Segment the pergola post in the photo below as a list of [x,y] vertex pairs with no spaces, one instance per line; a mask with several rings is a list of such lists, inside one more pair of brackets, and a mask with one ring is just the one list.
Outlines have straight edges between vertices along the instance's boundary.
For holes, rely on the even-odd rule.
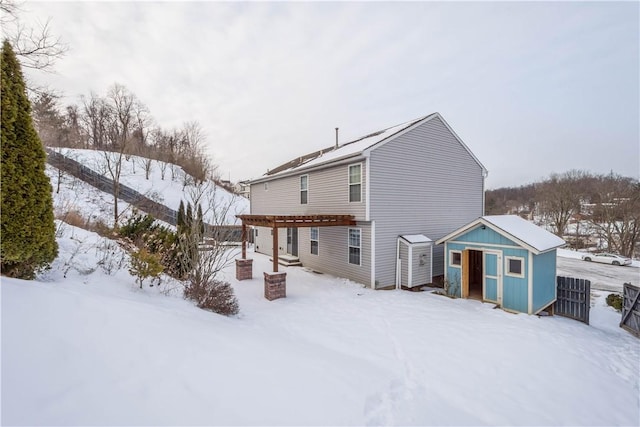
[[273,272],[278,272],[278,257],[279,253],[278,248],[278,228],[274,226],[272,229],[273,237]]
[[241,237],[242,241],[242,259],[246,259],[246,242],[247,238],[246,234],[247,230],[246,229],[246,225],[243,220],[242,225],[242,233]]

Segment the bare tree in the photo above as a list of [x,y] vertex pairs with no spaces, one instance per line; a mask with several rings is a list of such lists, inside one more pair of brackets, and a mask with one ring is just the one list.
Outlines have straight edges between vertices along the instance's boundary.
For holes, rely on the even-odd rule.
[[580,203],[581,199],[580,184],[580,180],[589,174],[582,171],[573,170],[559,175],[553,173],[550,178],[536,186],[536,196],[540,212],[551,226],[554,233],[559,236],[564,235],[568,224],[573,214],[580,212]]
[[103,149],[107,147],[108,143],[108,130],[114,114],[112,109],[106,99],[100,97],[92,92],[88,99],[82,98],[83,104],[82,119],[82,123],[87,136],[87,143],[95,149]]
[[[196,213],[194,218],[187,219],[182,227],[188,231],[180,233],[179,241],[180,247],[181,264],[189,266],[188,281],[185,290],[185,295],[196,300],[199,306],[205,301],[213,301],[214,311],[224,314],[233,314],[237,313],[237,304],[231,288],[224,282],[217,280],[218,273],[233,262],[238,253],[238,248],[227,243],[232,240],[233,229],[229,226],[230,214],[236,210],[239,201],[218,187],[210,179],[188,188],[186,193],[189,205],[193,206]],[[229,313],[225,311],[233,307]]]
[[104,151],[104,158],[106,162],[106,168],[109,175],[113,182],[114,212],[114,225],[118,224],[119,213],[118,208],[118,201],[120,194],[120,180],[122,169],[122,161],[133,131],[135,109],[139,104],[135,96],[122,85],[116,84],[109,91],[107,99],[109,107],[112,112],[111,117],[107,131],[108,140],[111,151]]
[[599,179],[596,193],[593,197],[590,214],[587,216],[589,224],[599,237],[606,241],[609,250],[631,258],[640,240],[640,183],[633,179],[611,174]]
[[8,38],[17,55],[19,56],[23,67],[47,71],[51,71],[56,60],[62,57],[67,52],[68,48],[61,40],[61,39],[53,34],[50,27],[50,19],[43,24],[38,24],[37,27],[27,27],[20,19],[20,15],[23,11],[20,3],[12,0],[0,0],[0,24],[3,28],[4,37]]

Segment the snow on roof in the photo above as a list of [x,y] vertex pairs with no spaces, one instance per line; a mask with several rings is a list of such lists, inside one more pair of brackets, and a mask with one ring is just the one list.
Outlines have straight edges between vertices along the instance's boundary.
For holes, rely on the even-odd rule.
[[427,243],[432,242],[432,240],[425,236],[421,234],[418,234],[414,235],[405,235],[399,236],[411,244],[420,243]]
[[563,239],[524,219],[515,215],[491,215],[481,217],[482,220],[505,232],[509,235],[514,237],[518,240],[534,248],[538,253],[562,246],[566,243]]
[[290,161],[271,170],[266,176],[271,177],[282,173],[289,172],[302,168],[306,168],[315,166],[330,162],[334,160],[348,157],[359,154],[376,144],[438,113],[433,114],[409,121],[389,128],[374,132],[352,141],[342,144],[338,148],[332,147],[302,156]]

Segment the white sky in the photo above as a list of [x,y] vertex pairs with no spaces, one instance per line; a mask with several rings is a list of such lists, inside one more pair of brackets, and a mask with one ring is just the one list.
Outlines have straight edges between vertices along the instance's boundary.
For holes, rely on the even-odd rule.
[[129,2],[123,3],[27,2],[22,15],[24,21],[51,19],[52,30],[67,42],[71,51],[56,65],[56,74],[29,75],[31,79],[64,93],[63,103],[79,103],[79,96],[94,91],[102,95],[116,81],[135,93],[149,108],[157,123],[167,128],[197,119],[206,130],[211,153],[223,176],[235,180],[254,178],[285,161],[335,143],[335,127],[340,127],[340,140],[345,142],[359,136],[438,111],[489,170],[488,188],[522,185],[573,168],[638,177],[640,168],[640,3],[612,3],[501,3],[422,2],[418,3],[309,3]]

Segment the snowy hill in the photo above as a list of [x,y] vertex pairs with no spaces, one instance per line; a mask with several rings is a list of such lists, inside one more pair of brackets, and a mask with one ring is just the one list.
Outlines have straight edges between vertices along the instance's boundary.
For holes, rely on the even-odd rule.
[[[201,204],[204,212],[205,222],[212,224],[240,224],[235,215],[249,213],[249,199],[233,194],[209,181],[205,185],[196,186],[193,179],[178,166],[168,163],[136,156],[123,157],[120,183],[127,186],[149,198],[177,211],[181,201]],[[69,210],[83,211],[88,208],[86,213],[95,221],[99,219],[110,227],[113,223],[113,196],[98,190],[78,179],[64,173],[60,175],[58,169],[47,165],[47,171],[54,189],[54,207],[59,217]],[[111,178],[107,170],[105,151],[79,149],[59,148],[55,150],[106,177]],[[119,201],[119,211],[124,212],[125,218],[131,215],[132,210],[127,203]],[[56,193],[59,179],[63,181],[60,187],[60,194]],[[148,175],[146,169],[147,165],[149,169]]]
[[[620,314],[605,304],[606,292],[593,292],[590,326],[564,318],[510,314],[474,300],[451,299],[428,292],[372,291],[349,281],[295,267],[282,268],[287,272],[287,298],[269,302],[263,296],[262,272],[271,269],[268,257],[254,253],[254,280],[236,282],[232,265],[221,273],[233,286],[240,303],[240,315],[228,318],[199,309],[181,297],[180,284],[165,277],[161,287],[139,289],[127,271],[128,255],[110,241],[82,229],[62,224],[58,229],[60,253],[51,269],[34,282],[2,278],[2,425],[639,425],[640,341],[618,327]],[[102,218],[101,204],[110,200],[75,181],[67,178],[55,203],[72,203],[79,211]],[[142,191],[159,191],[166,202],[175,203],[164,182],[153,182]]]

